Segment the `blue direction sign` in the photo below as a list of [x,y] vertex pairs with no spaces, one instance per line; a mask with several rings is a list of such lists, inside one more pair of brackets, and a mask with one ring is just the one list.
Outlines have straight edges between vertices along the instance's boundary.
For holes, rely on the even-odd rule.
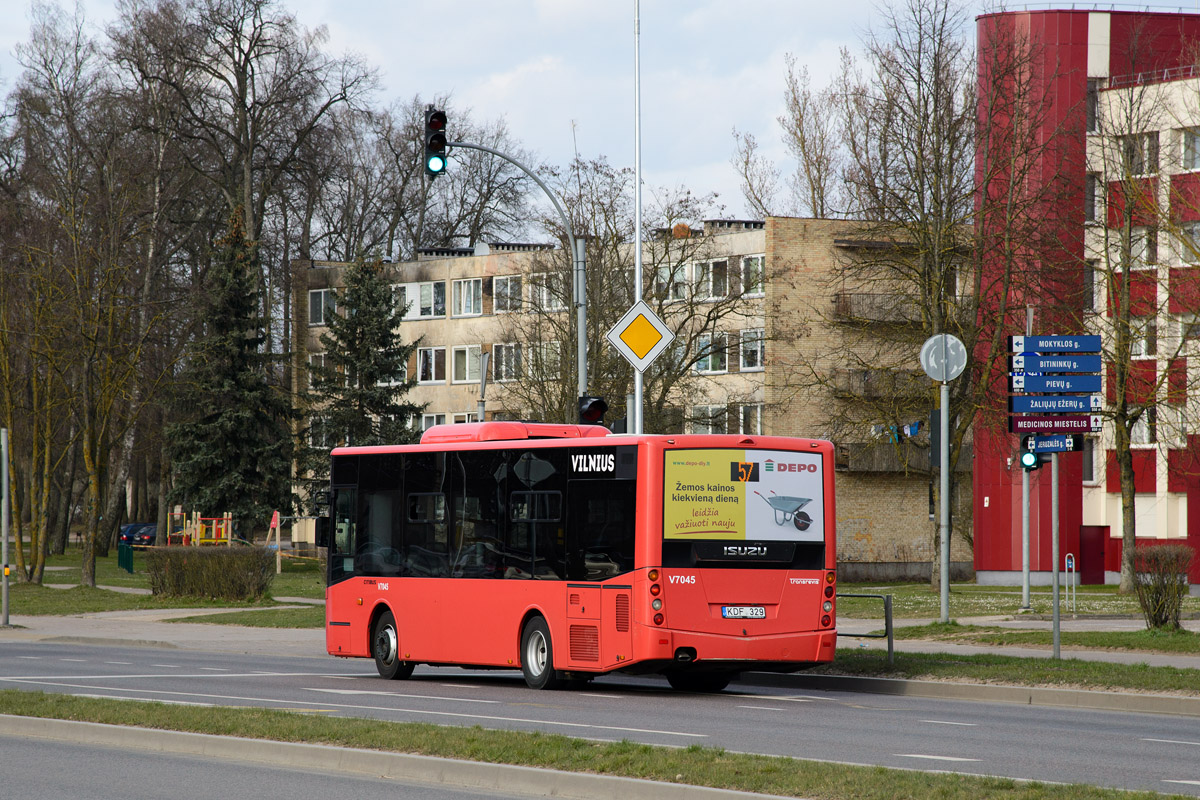
[[1078,373],[1099,373],[1101,369],[1101,355],[1045,355],[1022,353],[1011,357],[1013,371],[1024,371],[1038,373],[1057,373],[1061,372]]
[[1022,446],[1026,450],[1038,453],[1048,452],[1074,452],[1081,451],[1083,447],[1083,435],[1030,435],[1022,437]]
[[1101,388],[1101,375],[1042,375],[1014,374],[1009,376],[1009,387],[1011,391],[1030,393],[1083,393],[1099,392]]
[[1101,430],[1101,417],[1097,415],[1083,415],[1079,416],[1035,416],[1009,417],[1009,424],[1010,432],[1019,434],[1042,433],[1076,433],[1095,432]]
[[1048,395],[1036,396],[1030,395],[1009,396],[1009,411],[1013,413],[1080,413],[1089,414],[1102,409],[1102,402],[1100,396],[1095,394],[1087,395],[1066,395],[1062,396]]
[[1080,335],[1076,336],[1046,335],[1034,336],[1009,336],[1010,351],[1016,353],[1032,352],[1049,353],[1061,352],[1082,353],[1099,353],[1101,349],[1101,337],[1097,335]]

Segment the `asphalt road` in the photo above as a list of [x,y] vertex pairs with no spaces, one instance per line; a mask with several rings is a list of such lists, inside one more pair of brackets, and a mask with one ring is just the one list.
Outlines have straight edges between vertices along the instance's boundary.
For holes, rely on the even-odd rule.
[[375,677],[373,662],[322,657],[290,657],[139,647],[8,641],[0,653],[0,687],[99,696],[225,706],[261,706],[319,714],[559,733],[601,740],[627,740],[672,746],[705,745],[740,751],[859,764],[958,772],[1200,795],[1200,718],[834,692],[810,692],[737,683],[718,695],[680,694],[658,678],[605,677],[580,690],[537,692],[525,688],[519,673],[420,668],[413,680],[389,683]]
[[296,800],[300,798],[328,797],[343,800],[378,800],[382,798],[401,798],[405,800],[479,800],[483,798],[525,798],[529,795],[450,789],[443,787],[317,771],[249,764],[218,758],[142,752],[94,745],[30,739],[14,736],[0,736],[4,775],[0,798],[87,798],[91,800],[204,800],[243,797],[259,800]]

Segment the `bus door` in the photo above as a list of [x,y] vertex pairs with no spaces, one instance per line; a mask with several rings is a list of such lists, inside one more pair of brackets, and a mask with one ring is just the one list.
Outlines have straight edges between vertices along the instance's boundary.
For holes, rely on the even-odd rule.
[[[357,489],[349,487],[335,487],[332,507],[332,527],[328,557],[329,583],[331,588],[354,574],[354,552],[358,512],[357,505]],[[326,602],[327,652],[336,655],[349,655],[353,649],[351,638],[352,631],[351,619],[333,614],[349,611],[349,603]]]

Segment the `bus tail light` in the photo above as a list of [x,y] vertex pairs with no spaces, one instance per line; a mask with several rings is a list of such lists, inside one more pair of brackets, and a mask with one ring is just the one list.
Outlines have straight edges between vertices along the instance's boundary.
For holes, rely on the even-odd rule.
[[652,601],[652,608],[656,611],[661,610],[662,606],[662,600],[657,598]]
[[651,585],[649,590],[651,595],[656,597],[660,594],[661,588],[659,584],[656,583]]
[[831,598],[834,593],[834,587],[831,585],[827,585],[824,590],[824,596],[827,598]]
[[653,582],[658,580],[659,576],[659,573],[657,569],[651,569],[647,574],[648,579]]
[[665,617],[662,613],[656,613],[653,618],[654,625],[662,625],[664,621]]
[[832,621],[830,615],[827,614],[822,617],[821,622],[822,627],[829,627]]
[[833,608],[833,604],[830,600],[826,600],[823,605],[823,611],[827,613],[832,612]]

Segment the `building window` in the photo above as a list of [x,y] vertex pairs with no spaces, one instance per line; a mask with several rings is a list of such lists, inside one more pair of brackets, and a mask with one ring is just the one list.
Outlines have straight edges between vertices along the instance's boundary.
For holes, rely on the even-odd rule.
[[421,421],[422,431],[426,430],[435,425],[446,424],[446,415],[443,413],[427,413],[422,415]]
[[1099,451],[1097,446],[1098,442],[1096,438],[1092,437],[1085,437],[1083,441],[1082,458],[1082,482],[1095,484],[1097,482],[1096,473],[1096,455]]
[[445,281],[419,283],[420,304],[419,309],[419,317],[425,318],[430,317],[444,317],[446,313],[445,300]]
[[766,258],[762,255],[743,257],[741,263],[741,291],[744,296],[762,296],[765,292],[764,264]]
[[723,405],[698,405],[693,407],[693,433],[702,434],[723,434],[727,432],[726,409]]
[[1100,193],[1104,184],[1099,174],[1095,173],[1089,173],[1085,176],[1084,199],[1084,217],[1086,222],[1096,222],[1098,218],[1098,212],[1102,204]]
[[727,338],[725,333],[718,333],[714,334],[702,334],[697,338],[698,356],[695,367],[696,372],[710,374],[727,372]]
[[1099,97],[1099,93],[1104,79],[1100,78],[1089,78],[1087,81],[1086,92],[1086,132],[1096,132],[1098,128]]
[[407,316],[408,308],[408,304],[406,286],[399,284],[392,285],[392,298],[395,314],[402,319]]
[[761,435],[763,432],[763,404],[751,404],[741,405],[739,411],[739,433],[744,434]]
[[530,365],[533,379],[541,380],[557,380],[561,372],[561,347],[558,341],[537,342],[531,345],[532,362]]
[[458,383],[467,382],[479,383],[481,348],[478,344],[473,346],[466,346],[454,347],[452,353],[452,382]]
[[440,347],[418,348],[418,383],[444,383],[446,378],[445,365],[445,347]]
[[311,447],[324,450],[334,448],[338,443],[336,438],[332,432],[332,428],[327,417],[322,416],[312,417],[310,422],[309,437],[309,443]]
[[1180,259],[1182,263],[1189,264],[1200,263],[1200,221],[1188,221],[1180,223],[1179,236]]
[[1096,296],[1098,284],[1097,278],[1098,260],[1089,260],[1085,262],[1083,274],[1084,285],[1083,290],[1083,310],[1093,312],[1097,309],[1098,301]]
[[482,278],[474,278],[473,279],[457,280],[452,283],[452,316],[476,316],[482,314]]
[[1169,404],[1160,406],[1163,418],[1159,433],[1162,438],[1174,446],[1185,448],[1187,444],[1187,423],[1185,406]]
[[309,290],[309,326],[323,326],[328,324],[328,320],[336,310],[336,292],[332,289]]
[[477,412],[466,412],[462,413],[453,414],[452,421],[455,424],[471,423],[479,421]]
[[1144,227],[1137,227],[1132,230],[1130,241],[1130,257],[1133,269],[1158,264],[1158,232],[1156,228]]
[[708,299],[717,299],[726,297],[728,293],[728,260],[699,263],[696,268],[696,280],[698,297]]
[[567,277],[563,272],[554,273],[538,273],[530,275],[530,302],[537,309],[544,311],[559,311],[566,310],[569,295]]
[[1189,128],[1182,131],[1182,170],[1200,170],[1200,128]]
[[1157,434],[1157,409],[1154,405],[1145,408],[1134,424],[1130,431],[1131,445],[1149,445],[1154,444],[1158,441]]
[[1193,312],[1180,314],[1178,318],[1179,324],[1179,337],[1182,342],[1196,341],[1200,341],[1200,313]]
[[325,367],[326,363],[326,353],[318,353],[316,354],[310,354],[308,361],[309,365],[308,373],[307,377],[309,389],[313,389],[318,376],[317,371]]
[[765,341],[763,329],[750,329],[741,331],[740,340],[740,370],[744,372],[749,371],[761,371],[765,365]]
[[495,313],[506,313],[520,310],[522,299],[522,278],[518,276],[495,277],[493,284],[494,308]]
[[687,276],[687,265],[683,264],[664,263],[658,266],[655,274],[656,280],[656,292],[663,301],[681,301],[686,298]]
[[1145,134],[1140,134],[1118,137],[1124,166],[1130,175],[1149,175],[1158,173],[1159,137],[1157,132]]
[[1157,355],[1157,322],[1155,316],[1130,318],[1130,347],[1131,357],[1142,358]]
[[497,381],[510,381],[519,379],[521,375],[521,344],[494,344],[492,350],[493,375]]
[[392,380],[381,379],[378,385],[383,386],[400,386],[407,382],[408,378],[407,371],[407,362],[401,365],[396,376]]

